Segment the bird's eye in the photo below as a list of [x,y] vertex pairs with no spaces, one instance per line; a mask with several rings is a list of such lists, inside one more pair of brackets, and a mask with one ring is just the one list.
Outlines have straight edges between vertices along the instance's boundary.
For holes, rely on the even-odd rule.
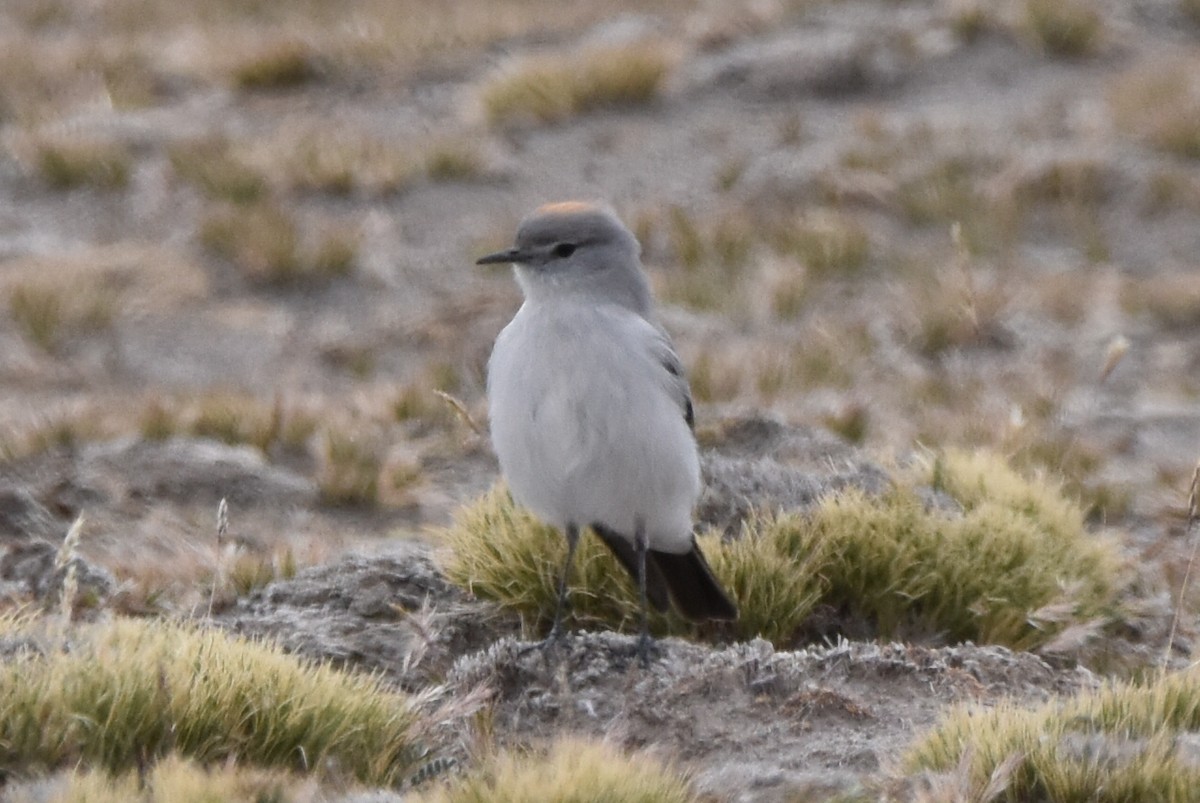
[[569,243],[559,243],[554,247],[553,252],[554,256],[560,258],[566,258],[571,256],[576,249],[576,245]]

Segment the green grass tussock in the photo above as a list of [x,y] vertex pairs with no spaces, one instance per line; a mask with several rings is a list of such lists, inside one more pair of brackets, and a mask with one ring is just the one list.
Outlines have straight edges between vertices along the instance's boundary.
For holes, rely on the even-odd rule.
[[772,519],[751,520],[738,539],[722,544],[718,535],[711,534],[701,538],[712,569],[739,606],[739,618],[735,625],[738,635],[743,638],[763,637],[777,644],[791,643],[826,590],[826,584],[819,571],[827,557],[825,546],[814,541],[801,546],[790,544]]
[[[379,784],[396,783],[412,770],[420,754],[411,732],[418,718],[404,696],[385,690],[375,678],[345,674],[327,665],[307,665],[275,648],[210,630],[172,623],[120,619],[72,631],[66,650],[54,645],[0,663],[0,777],[28,777],[75,765],[121,774],[173,753],[203,764],[233,760],[245,765],[323,773]],[[22,635],[37,639],[36,620],[10,620],[2,627],[9,639]]]
[[[492,600],[521,615],[529,627],[548,627],[553,618],[558,579],[566,554],[565,538],[556,529],[542,524],[531,514],[514,504],[506,489],[498,485],[475,503],[459,511],[454,525],[443,533],[449,550],[442,567],[449,579],[480,598]],[[635,627],[638,621],[638,601],[628,575],[599,540],[587,532],[579,543],[572,568],[569,625],[583,628],[601,626],[623,629]]]
[[[1113,543],[1086,534],[1081,510],[1063,497],[1055,485],[1024,479],[997,456],[951,451],[896,476],[893,489],[878,497],[852,489],[827,495],[811,511],[755,516],[746,521],[738,538],[723,541],[713,533],[699,540],[718,579],[737,600],[741,615],[731,634],[744,639],[760,636],[784,647],[803,639],[806,619],[818,604],[838,612],[847,631],[891,638],[920,634],[954,642],[969,640],[1026,649],[1046,643],[1066,626],[1103,619],[1113,605],[1122,564]],[[563,536],[516,506],[500,487],[462,511],[445,536],[450,550],[444,568],[452,582],[521,614],[530,625],[547,625],[554,611],[557,578],[566,552]],[[638,621],[634,586],[597,538],[582,539],[572,577],[572,613],[575,626],[633,629]],[[659,630],[694,635],[694,628],[673,615],[656,621]],[[931,486],[946,495],[951,509],[933,508],[919,489]]]
[[627,755],[608,743],[565,737],[554,742],[544,754],[503,753],[476,773],[419,796],[416,803],[523,803],[534,800],[550,803],[587,803],[591,801],[603,801],[615,803],[686,803],[697,799],[684,779],[647,754]]
[[1200,769],[1188,744],[1193,744],[1200,726],[1200,671],[1194,667],[1172,675],[1157,675],[1142,684],[1115,684],[1026,711],[1007,704],[987,711],[965,706],[954,711],[904,756],[905,772],[947,771],[966,766],[973,798],[997,771],[1008,772],[1005,799],[1070,801],[1193,800],[1200,783]]
[[653,42],[613,47],[588,49],[571,56],[544,56],[524,60],[489,80],[481,89],[481,100],[487,121],[496,125],[525,120],[541,123],[556,122],[600,107],[645,104],[656,97],[673,61],[663,43]]

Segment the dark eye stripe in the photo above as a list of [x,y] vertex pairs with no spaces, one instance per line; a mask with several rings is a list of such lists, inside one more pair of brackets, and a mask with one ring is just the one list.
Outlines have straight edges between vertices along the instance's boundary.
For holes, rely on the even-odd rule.
[[553,248],[553,253],[556,257],[563,258],[569,257],[574,253],[576,246],[570,243],[560,243]]

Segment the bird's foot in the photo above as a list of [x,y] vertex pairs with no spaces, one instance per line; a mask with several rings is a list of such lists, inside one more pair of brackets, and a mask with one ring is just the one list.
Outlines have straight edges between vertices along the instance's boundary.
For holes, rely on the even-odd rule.
[[652,659],[657,657],[659,652],[659,648],[655,641],[647,631],[644,631],[639,635],[636,647],[636,654],[644,670],[648,669]]

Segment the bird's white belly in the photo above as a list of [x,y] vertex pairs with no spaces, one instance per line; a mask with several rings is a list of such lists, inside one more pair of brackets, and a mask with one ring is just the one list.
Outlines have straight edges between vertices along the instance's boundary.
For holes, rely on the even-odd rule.
[[691,549],[691,512],[700,487],[698,458],[694,440],[678,405],[650,372],[661,369],[644,353],[600,336],[580,337],[580,320],[562,321],[563,337],[553,341],[557,321],[542,321],[533,333],[518,316],[498,341],[489,369],[489,396],[492,437],[504,475],[515,498],[554,526],[601,524],[632,538],[636,522],[641,520],[652,548],[681,552]]

